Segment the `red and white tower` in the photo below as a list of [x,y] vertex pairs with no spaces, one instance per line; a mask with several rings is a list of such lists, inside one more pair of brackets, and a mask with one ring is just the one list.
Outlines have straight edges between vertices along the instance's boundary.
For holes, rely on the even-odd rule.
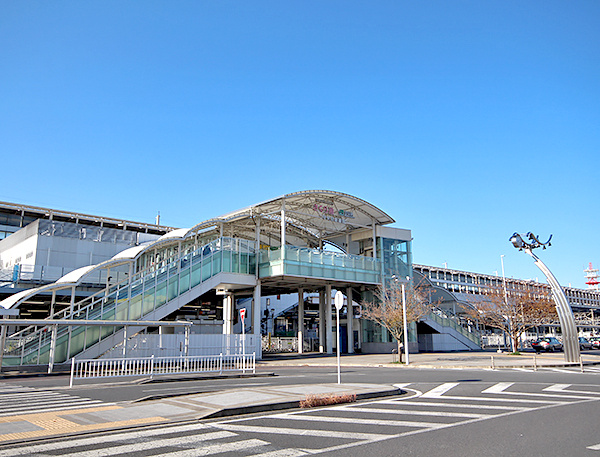
[[589,264],[589,268],[584,270],[586,281],[585,283],[588,285],[588,289],[600,291],[599,270],[592,267],[591,261]]

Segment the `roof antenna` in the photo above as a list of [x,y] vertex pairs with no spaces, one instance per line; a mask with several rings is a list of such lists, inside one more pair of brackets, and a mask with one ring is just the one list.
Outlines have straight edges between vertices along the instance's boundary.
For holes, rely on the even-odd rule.
[[159,211],[156,217],[155,221],[155,225],[160,225],[160,211]]

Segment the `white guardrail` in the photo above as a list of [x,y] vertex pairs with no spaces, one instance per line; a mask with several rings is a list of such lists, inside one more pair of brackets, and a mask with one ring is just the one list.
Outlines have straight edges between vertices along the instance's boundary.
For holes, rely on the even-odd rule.
[[102,359],[72,359],[70,383],[71,388],[75,379],[86,379],[110,377],[141,376],[148,376],[152,379],[155,375],[202,373],[221,373],[225,371],[239,371],[243,373],[250,372],[255,373],[255,353],[249,354],[240,354],[224,355],[222,353],[218,355],[202,356],[146,357],[136,358]]

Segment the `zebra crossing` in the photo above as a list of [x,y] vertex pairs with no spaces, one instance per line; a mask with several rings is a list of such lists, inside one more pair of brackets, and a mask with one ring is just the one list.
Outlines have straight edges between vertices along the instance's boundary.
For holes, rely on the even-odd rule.
[[399,397],[310,409],[261,414],[202,423],[184,424],[117,432],[95,436],[75,437],[67,440],[10,447],[0,447],[0,457],[9,457],[22,455],[82,457],[127,456],[187,457],[224,454],[244,456],[275,457],[293,457],[346,449],[386,440],[444,429],[525,412],[575,403],[600,400],[600,387],[580,386],[568,384],[483,383],[475,390],[464,382],[437,384],[404,384],[398,385],[410,394]]
[[66,410],[112,405],[115,403],[106,403],[98,400],[47,390],[43,390],[22,386],[0,383],[0,417],[46,412]]

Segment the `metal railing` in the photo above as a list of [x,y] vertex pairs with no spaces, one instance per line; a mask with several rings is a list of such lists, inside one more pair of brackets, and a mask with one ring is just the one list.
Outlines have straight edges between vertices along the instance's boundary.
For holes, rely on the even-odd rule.
[[152,379],[156,375],[205,373],[222,373],[226,371],[239,371],[243,373],[250,372],[255,373],[255,353],[249,354],[240,354],[224,355],[222,353],[218,355],[206,356],[153,357],[110,359],[72,359],[70,382],[71,388],[75,379],[92,379],[114,377],[148,376]]

